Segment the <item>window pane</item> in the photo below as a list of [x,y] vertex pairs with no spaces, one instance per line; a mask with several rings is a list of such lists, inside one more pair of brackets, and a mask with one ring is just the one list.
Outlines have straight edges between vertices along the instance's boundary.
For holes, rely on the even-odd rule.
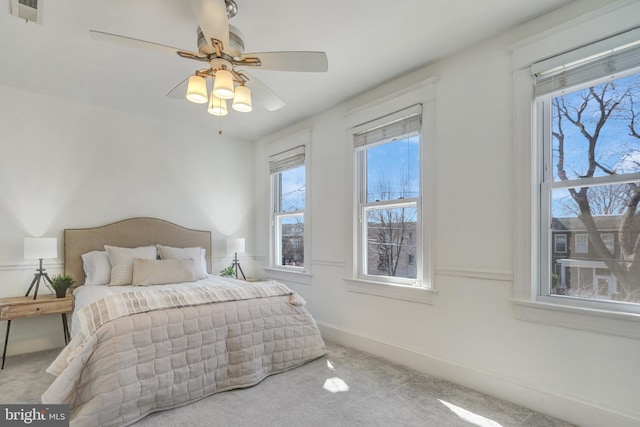
[[300,215],[291,215],[278,217],[278,229],[281,231],[279,236],[281,252],[279,255],[280,261],[280,265],[287,266],[304,267],[304,217],[301,213]]
[[[640,172],[640,112],[640,73],[588,88],[552,98],[552,125],[553,181],[598,177]],[[630,125],[635,125],[635,130],[630,131]]]
[[640,194],[640,181],[628,184],[595,186],[576,189],[556,189],[552,191],[552,221],[551,232],[553,237],[562,234],[572,236],[567,240],[575,242],[575,248],[568,248],[567,253],[552,252],[551,260],[552,270],[557,273],[551,277],[551,294],[593,299],[640,303],[640,262],[635,260],[636,247],[640,234],[640,215],[628,211],[628,207],[638,203],[636,200]]
[[555,246],[554,249],[556,253],[566,253],[567,251],[567,238],[566,234],[556,234],[554,237]]
[[365,234],[366,238],[366,257],[367,263],[366,274],[371,275],[416,278],[416,266],[414,261],[416,253],[416,225],[417,209],[415,204],[407,207],[397,208],[370,208],[366,210]]
[[588,236],[585,234],[579,234],[575,236],[575,252],[577,253],[581,253],[585,254],[588,253]]
[[306,184],[305,177],[305,165],[300,166],[292,169],[286,170],[280,173],[280,186],[279,211],[282,212],[303,211],[305,207]]
[[370,202],[419,197],[419,135],[414,136],[372,147],[366,150],[367,162],[366,181],[367,189],[366,202]]
[[[565,254],[552,253],[550,258],[552,275],[550,294],[601,300],[640,303],[640,263],[635,260],[640,257],[640,217],[637,213],[640,200],[640,182],[618,183],[612,181],[640,171],[640,73],[624,77],[608,79],[603,83],[581,90],[568,91],[551,99],[551,125],[548,151],[551,164],[545,164],[552,180],[550,196],[551,234],[563,233],[569,235],[568,241],[574,241],[576,245]],[[582,180],[587,178],[599,178],[585,183],[583,187],[561,188],[575,185],[568,180]]]

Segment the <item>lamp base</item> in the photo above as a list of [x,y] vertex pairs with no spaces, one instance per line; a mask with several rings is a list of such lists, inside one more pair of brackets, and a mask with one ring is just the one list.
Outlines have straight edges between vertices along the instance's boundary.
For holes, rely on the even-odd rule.
[[232,264],[232,266],[235,270],[235,275],[237,280],[238,278],[238,270],[239,268],[241,275],[242,273],[243,280],[247,280],[246,279],[245,275],[240,265],[239,261],[237,257],[237,253],[235,253],[234,258]]
[[41,280],[48,286],[52,289],[52,282],[45,270],[42,266],[42,259],[39,259],[39,267],[37,270],[25,296],[29,296],[32,289],[35,286],[33,299],[35,300],[37,296]]

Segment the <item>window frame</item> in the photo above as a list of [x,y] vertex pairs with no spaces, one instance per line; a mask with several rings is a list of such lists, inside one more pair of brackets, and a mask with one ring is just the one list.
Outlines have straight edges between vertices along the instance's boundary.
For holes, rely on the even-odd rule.
[[[433,170],[430,152],[433,136],[433,129],[435,86],[435,78],[430,78],[352,110],[345,117],[345,128],[347,137],[346,150],[352,172],[350,176],[350,184],[353,189],[348,195],[352,205],[350,228],[350,249],[346,267],[345,287],[348,291],[428,304],[433,304],[436,291],[433,286],[433,272],[431,254],[433,203],[432,176]],[[422,241],[421,247],[416,248],[415,262],[421,264],[416,271],[421,280],[411,279],[399,280],[395,278],[389,279],[385,276],[375,276],[361,275],[362,235],[360,229],[361,207],[359,202],[357,182],[362,178],[357,166],[353,137],[359,125],[386,118],[396,112],[404,110],[417,104],[422,104],[422,114],[420,158],[420,180],[421,197],[416,201],[421,217],[420,237]]]
[[[574,241],[575,249],[575,253],[586,254],[590,253],[589,252],[589,246],[588,235],[585,233],[577,233],[579,234],[575,234],[575,243]],[[584,240],[584,242],[580,242],[579,243],[578,238],[580,238],[580,240]]]
[[[554,252],[557,253],[567,253],[568,251],[567,240],[568,242],[567,235],[565,234],[556,234],[554,237]],[[560,251],[559,249],[558,251],[558,247],[559,243],[564,245],[564,250]],[[559,240],[562,240],[559,238],[564,238],[564,243],[560,243]]]
[[[602,45],[610,42],[609,38],[628,28],[634,28],[638,24],[630,15],[637,16],[638,6],[629,5],[599,11],[578,21],[567,24],[545,33],[543,37],[533,37],[511,46],[514,90],[514,152],[516,179],[516,200],[515,236],[516,252],[514,278],[513,306],[515,317],[520,320],[631,338],[640,339],[640,316],[634,313],[606,310],[585,304],[580,306],[547,301],[537,295],[541,275],[537,261],[542,243],[539,238],[540,213],[537,207],[540,193],[539,180],[542,170],[537,142],[540,131],[535,120],[537,109],[531,65],[546,58],[550,61],[557,60],[557,56],[565,53],[578,59],[602,51]],[[621,36],[637,40],[640,34],[640,29],[635,28],[626,32]],[[589,34],[590,40],[585,40],[585,34]]]

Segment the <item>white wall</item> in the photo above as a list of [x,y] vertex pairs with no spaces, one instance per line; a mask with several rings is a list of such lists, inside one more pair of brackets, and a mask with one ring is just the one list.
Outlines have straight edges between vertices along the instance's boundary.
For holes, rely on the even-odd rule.
[[[58,237],[59,259],[44,261],[49,275],[62,273],[62,238],[64,228],[93,227],[136,216],[157,217],[189,228],[212,230],[213,250],[213,271],[217,272],[232,259],[225,250],[225,237],[230,236],[250,236],[253,231],[253,174],[246,164],[253,161],[252,143],[221,137],[215,129],[194,129],[48,97],[0,85],[0,298],[25,294],[36,268],[36,261],[23,259],[23,238],[30,236]],[[23,319],[12,322],[8,355],[63,346],[60,315],[34,319]],[[0,336],[4,337],[6,321],[0,323]]]
[[[267,215],[268,178],[266,153],[270,144],[304,128],[312,129],[311,186],[307,192],[312,209],[312,260],[306,259],[312,274],[310,286],[294,278],[287,282],[306,299],[326,338],[363,349],[581,425],[640,425],[640,393],[636,390],[640,373],[640,340],[518,321],[514,318],[512,302],[514,267],[515,182],[513,124],[512,44],[581,15],[599,2],[579,2],[553,15],[535,21],[382,86],[359,97],[259,141],[256,146],[256,203],[263,208],[256,217],[257,260],[267,259],[268,224]],[[434,258],[437,295],[433,306],[350,292],[346,290],[344,278],[348,276],[352,190],[347,184],[353,166],[347,164],[349,146],[344,119],[347,112],[432,76],[436,78],[435,135],[432,151],[435,182]]]

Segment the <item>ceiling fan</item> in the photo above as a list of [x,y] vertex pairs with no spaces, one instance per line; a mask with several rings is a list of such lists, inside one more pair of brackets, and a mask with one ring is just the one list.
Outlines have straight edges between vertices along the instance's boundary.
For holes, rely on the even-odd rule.
[[[228,114],[227,99],[233,99],[232,107],[237,111],[248,112],[252,110],[252,96],[265,108],[270,111],[275,111],[285,106],[284,101],[274,92],[245,70],[258,69],[280,71],[307,72],[327,72],[328,62],[325,52],[296,51],[244,53],[244,43],[240,30],[229,24],[228,20],[237,14],[238,9],[234,0],[190,0],[198,22],[197,35],[198,53],[124,36],[93,30],[89,30],[92,37],[131,46],[175,54],[183,58],[207,63],[207,67],[198,69],[169,92],[167,96],[175,98],[185,97],[195,103],[208,103],[208,110],[212,115],[223,116]],[[209,95],[206,83],[209,78],[213,81],[213,86]]]

